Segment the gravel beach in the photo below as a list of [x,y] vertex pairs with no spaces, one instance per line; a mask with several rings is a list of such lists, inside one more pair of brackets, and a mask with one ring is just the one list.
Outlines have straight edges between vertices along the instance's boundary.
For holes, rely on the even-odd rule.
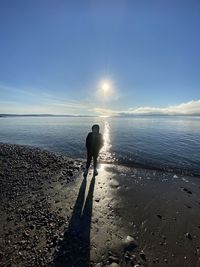
[[94,177],[92,171],[89,172],[87,179],[83,179],[82,172],[83,162],[79,160],[74,160],[43,150],[23,146],[4,144],[0,144],[0,261],[0,266],[20,267],[37,266],[57,267],[72,266],[94,266],[98,267],[105,266],[160,266],[180,267],[185,266],[200,266],[200,179],[195,177],[183,176],[178,174],[137,168],[133,168],[112,164],[100,164],[99,175]]
[[73,181],[80,169],[81,162],[72,160],[62,156],[38,149],[15,145],[4,144],[0,144],[0,237],[0,266],[49,266],[52,261],[52,256],[58,237],[64,226],[67,218],[60,215],[60,210],[52,209],[51,204],[52,201],[59,201],[59,196],[54,195],[52,199],[51,190],[58,184],[62,186],[66,186]]

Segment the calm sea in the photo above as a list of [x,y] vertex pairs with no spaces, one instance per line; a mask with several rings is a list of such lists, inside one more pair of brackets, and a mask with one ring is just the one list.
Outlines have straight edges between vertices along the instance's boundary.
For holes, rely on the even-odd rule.
[[105,145],[101,153],[101,159],[105,161],[116,161],[122,164],[145,166],[149,168],[164,169],[188,172],[192,174],[200,174],[200,117],[184,116],[140,116],[129,118],[113,118],[91,117],[4,117],[0,118],[0,142],[35,146],[53,151],[62,153],[70,157],[77,158],[85,158],[86,153],[85,148],[85,138],[94,123],[100,124],[101,130],[104,136],[105,141]]

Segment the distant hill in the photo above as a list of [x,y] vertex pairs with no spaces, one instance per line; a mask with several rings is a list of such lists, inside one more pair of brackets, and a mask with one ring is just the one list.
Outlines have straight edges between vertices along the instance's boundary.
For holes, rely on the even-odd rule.
[[88,115],[62,115],[46,114],[0,114],[0,117],[94,117],[96,116]]

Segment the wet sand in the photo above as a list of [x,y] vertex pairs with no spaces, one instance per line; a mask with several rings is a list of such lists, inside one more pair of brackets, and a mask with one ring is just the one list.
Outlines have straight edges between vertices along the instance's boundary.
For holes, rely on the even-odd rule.
[[200,178],[182,176],[177,174],[158,171],[127,167],[111,164],[100,164],[99,175],[94,178],[91,170],[87,178],[83,179],[81,168],[83,162],[71,160],[42,150],[18,146],[0,145],[0,181],[1,185],[0,228],[0,266],[53,266],[57,267],[68,266],[163,266],[200,266]]

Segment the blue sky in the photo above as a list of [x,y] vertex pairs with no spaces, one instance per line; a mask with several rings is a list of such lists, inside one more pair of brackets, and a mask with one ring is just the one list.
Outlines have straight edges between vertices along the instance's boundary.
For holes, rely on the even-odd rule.
[[[200,77],[200,1],[171,0],[167,1],[103,0],[82,1],[22,0],[15,1],[0,1],[0,113],[42,113],[65,114],[96,114],[100,115],[122,113],[147,113],[151,112],[172,113],[200,113],[199,91]],[[102,88],[104,83],[110,86],[106,92]]]

